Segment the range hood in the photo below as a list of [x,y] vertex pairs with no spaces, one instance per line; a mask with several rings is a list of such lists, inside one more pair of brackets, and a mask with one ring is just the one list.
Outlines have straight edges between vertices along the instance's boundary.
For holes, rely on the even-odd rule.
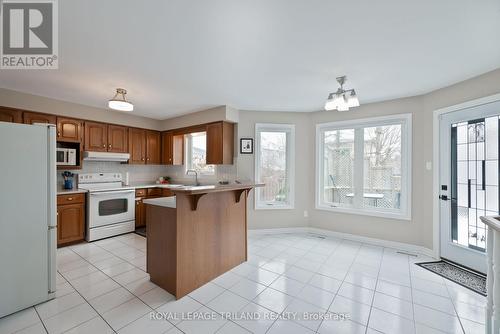
[[130,154],[128,153],[121,153],[103,152],[85,151],[84,153],[84,157],[83,159],[87,161],[103,161],[122,162],[126,162],[130,159]]

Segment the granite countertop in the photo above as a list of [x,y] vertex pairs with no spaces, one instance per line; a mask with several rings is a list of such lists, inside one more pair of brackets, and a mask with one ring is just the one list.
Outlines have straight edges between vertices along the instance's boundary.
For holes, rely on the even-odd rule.
[[164,197],[149,199],[144,199],[142,203],[152,205],[170,208],[176,208],[176,198],[175,196],[172,196],[168,197]]
[[236,183],[232,183],[227,185],[219,185],[221,184],[213,185],[189,186],[176,187],[171,189],[173,193],[182,193],[190,195],[210,193],[213,192],[221,192],[228,191],[249,189],[257,187],[261,187],[265,184],[243,183],[238,184]]
[[57,189],[57,195],[65,195],[74,194],[85,193],[88,191],[84,189],[79,189],[75,187],[76,188],[70,189],[65,189],[61,186],[58,186]]
[[[195,186],[191,185],[171,184],[160,184],[144,182],[144,183],[139,182],[135,182],[128,185],[128,186],[122,185],[123,188],[131,189],[152,188],[163,188],[170,189],[174,192],[180,192],[190,194],[196,194],[212,192],[230,191],[232,190],[245,189],[263,186],[263,184],[243,183],[239,184],[233,183],[226,185],[222,185],[218,184],[214,185],[207,185]],[[64,189],[62,185],[58,185],[57,192],[58,195],[69,194],[85,193],[88,191],[85,189],[74,188],[72,189]]]

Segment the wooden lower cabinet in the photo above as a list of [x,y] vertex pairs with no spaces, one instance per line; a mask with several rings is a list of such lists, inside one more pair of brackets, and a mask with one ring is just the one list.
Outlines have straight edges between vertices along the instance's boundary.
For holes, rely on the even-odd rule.
[[58,203],[65,203],[57,205],[57,243],[58,247],[64,245],[73,243],[85,240],[85,203],[73,198],[76,197],[71,195],[58,195]]
[[136,198],[135,203],[136,204],[135,211],[135,226],[136,228],[143,227],[146,225],[145,220],[145,212],[144,207],[143,198]]

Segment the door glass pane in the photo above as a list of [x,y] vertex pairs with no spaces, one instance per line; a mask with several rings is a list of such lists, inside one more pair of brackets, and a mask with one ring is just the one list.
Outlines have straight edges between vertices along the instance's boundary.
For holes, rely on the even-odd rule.
[[499,191],[498,186],[499,170],[498,160],[499,154],[498,135],[499,120],[498,116],[482,119],[473,120],[452,125],[451,155],[452,159],[452,174],[451,230],[453,242],[477,250],[484,251],[486,246],[486,230],[484,225],[480,220],[481,216],[499,214]]
[[391,209],[399,209],[401,201],[401,124],[364,128],[364,187],[363,202],[365,207],[373,207]]
[[100,201],[99,204],[98,208],[99,216],[106,216],[119,214],[124,213],[126,213],[128,209],[128,200],[126,199],[121,198],[119,199],[113,199]]
[[349,207],[353,205],[354,189],[354,181],[353,177],[354,171],[354,129],[343,129],[323,132],[323,169],[324,173],[323,178],[323,196],[324,202],[331,203],[335,206]]

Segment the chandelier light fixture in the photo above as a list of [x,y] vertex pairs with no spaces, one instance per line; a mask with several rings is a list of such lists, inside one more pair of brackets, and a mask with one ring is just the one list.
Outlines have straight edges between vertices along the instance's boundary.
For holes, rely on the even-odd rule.
[[116,88],[116,93],[112,99],[108,101],[108,107],[115,110],[122,111],[133,111],[134,107],[134,106],[131,102],[127,101],[125,96],[127,93],[126,89],[120,88]]
[[325,110],[330,111],[330,110],[347,111],[352,107],[356,107],[360,106],[358,98],[354,89],[344,89],[343,85],[344,85],[347,80],[346,76],[336,77],[337,82],[339,83],[340,87],[335,93],[330,93],[327,100],[325,104]]

